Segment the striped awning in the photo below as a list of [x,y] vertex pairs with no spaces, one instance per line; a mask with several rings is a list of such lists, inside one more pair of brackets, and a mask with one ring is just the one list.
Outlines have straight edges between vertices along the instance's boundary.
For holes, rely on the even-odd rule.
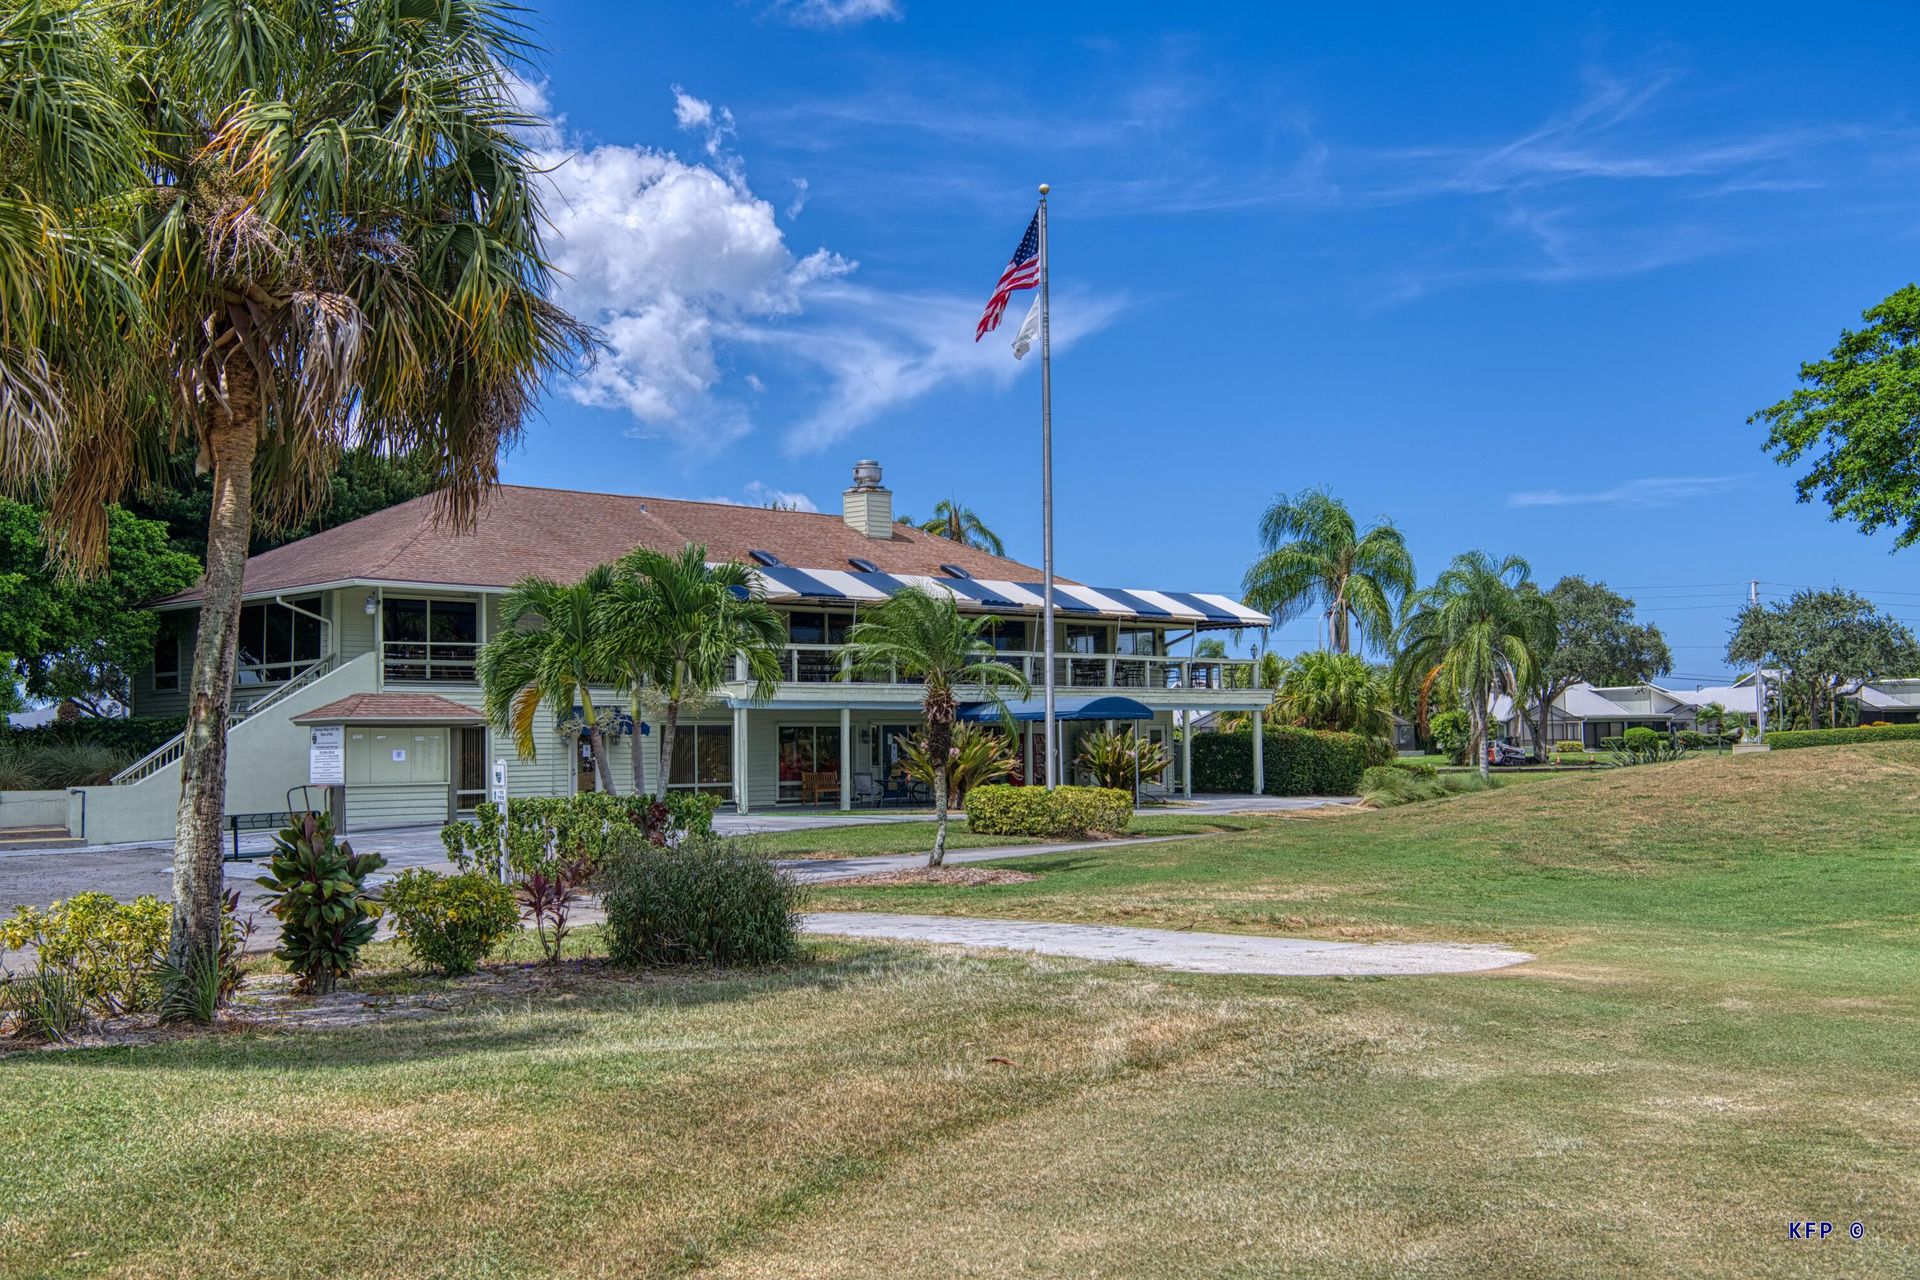
[[[861,603],[882,601],[907,586],[951,594],[967,611],[1037,613],[1043,609],[1043,583],[774,566],[754,568],[766,599]],[[1205,627],[1270,626],[1269,617],[1224,594],[1092,587],[1055,583],[1055,610],[1063,614],[1178,622]]]

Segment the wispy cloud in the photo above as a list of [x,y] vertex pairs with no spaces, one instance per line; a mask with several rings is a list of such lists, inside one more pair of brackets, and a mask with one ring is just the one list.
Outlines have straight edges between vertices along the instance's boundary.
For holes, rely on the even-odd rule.
[[[1005,387],[1038,362],[1015,360],[1009,348],[1032,294],[1020,294],[1001,329],[976,343],[972,336],[982,300],[974,295],[887,292],[844,279],[823,283],[813,293],[807,318],[789,323],[744,326],[734,335],[808,371],[821,385],[818,408],[787,430],[786,445],[791,454],[814,452],[939,389],[957,386]],[[1069,288],[1056,291],[1052,307],[1052,344],[1062,351],[1109,325],[1129,306],[1126,295]]]
[[770,7],[770,12],[793,25],[818,28],[836,28],[852,26],[877,19],[898,20],[904,15],[899,0],[776,0]]
[[820,509],[805,492],[784,490],[754,479],[743,486],[740,497],[721,495],[706,497],[702,501],[738,506],[767,507],[806,512],[816,512]]
[[1508,495],[1507,504],[1514,507],[1554,507],[1580,505],[1605,505],[1647,507],[1665,507],[1727,491],[1744,483],[1748,477],[1724,475],[1693,477],[1645,477],[1632,479],[1603,490],[1573,491],[1550,489],[1517,492]]

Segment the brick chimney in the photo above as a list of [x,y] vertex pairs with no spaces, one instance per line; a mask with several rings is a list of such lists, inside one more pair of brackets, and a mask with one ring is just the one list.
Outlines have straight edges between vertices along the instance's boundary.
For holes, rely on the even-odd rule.
[[892,538],[893,516],[892,493],[881,484],[882,474],[880,464],[874,460],[861,460],[854,465],[852,486],[843,492],[843,519],[847,525],[871,539],[885,540]]

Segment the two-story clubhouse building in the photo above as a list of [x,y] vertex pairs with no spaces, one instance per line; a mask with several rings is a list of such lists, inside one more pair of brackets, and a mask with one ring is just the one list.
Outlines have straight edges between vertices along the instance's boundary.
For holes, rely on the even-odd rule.
[[[500,625],[500,596],[526,574],[568,582],[642,544],[666,552],[701,543],[712,561],[737,560],[754,568],[763,595],[788,621],[784,681],[771,701],[752,702],[747,684],[729,685],[681,726],[667,785],[718,793],[741,813],[798,805],[860,807],[901,799],[893,743],[918,725],[918,686],[894,680],[843,681],[836,651],[861,610],[910,584],[951,593],[964,610],[993,616],[990,643],[1033,681],[1035,693],[1021,715],[1038,715],[1042,669],[1040,571],[896,522],[876,464],[862,463],[837,515],[504,485],[487,500],[474,531],[460,535],[434,523],[432,498],[417,499],[250,558],[246,567],[229,761],[227,811],[258,814],[291,808],[289,792],[309,781],[309,744],[314,726],[342,726],[348,828],[442,822],[485,799],[496,761],[503,761],[510,796],[563,796],[595,785],[574,720],[544,717],[535,759],[525,759],[482,718],[474,655]],[[1129,723],[1168,746],[1176,764],[1152,789],[1190,789],[1190,775],[1173,731],[1182,713],[1264,707],[1251,661],[1190,657],[1196,632],[1267,625],[1265,616],[1221,594],[1088,587],[1063,577],[1056,584],[1056,679],[1065,753],[1086,729]],[[90,844],[170,837],[180,787],[177,739],[128,768],[112,785],[86,789],[73,827]],[[165,620],[153,665],[135,679],[135,715],[183,713],[198,594],[190,591],[154,604]],[[632,726],[620,712],[611,741],[616,784],[629,786],[632,749],[657,752],[644,761],[649,786],[658,786],[657,726]],[[1028,780],[1043,774],[1039,726],[1023,720],[1017,754]],[[595,705],[618,709],[626,703],[609,689]]]

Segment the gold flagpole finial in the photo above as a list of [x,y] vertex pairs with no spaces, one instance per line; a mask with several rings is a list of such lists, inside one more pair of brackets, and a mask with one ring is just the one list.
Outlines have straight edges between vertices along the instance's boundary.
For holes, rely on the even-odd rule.
[[1041,183],[1038,188],[1040,196],[1044,197],[1050,192],[1050,185],[1046,183]]

